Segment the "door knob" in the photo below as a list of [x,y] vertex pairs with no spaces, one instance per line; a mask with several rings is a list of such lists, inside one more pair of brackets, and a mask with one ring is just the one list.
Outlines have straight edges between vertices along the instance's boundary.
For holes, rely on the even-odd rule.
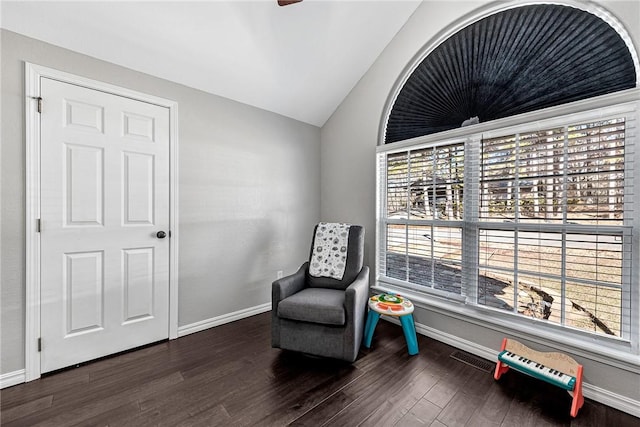
[[162,239],[166,237],[166,233],[163,231],[158,231],[156,235],[158,237],[156,238]]

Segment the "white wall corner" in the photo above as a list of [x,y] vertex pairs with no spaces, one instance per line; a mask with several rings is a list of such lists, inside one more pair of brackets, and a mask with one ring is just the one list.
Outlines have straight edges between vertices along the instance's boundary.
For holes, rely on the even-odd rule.
[[12,386],[26,382],[26,373],[24,369],[19,370],[11,372],[0,375],[0,389],[4,389],[4,388]]
[[178,337],[184,336],[211,328],[217,326],[270,311],[272,306],[271,302],[270,302],[229,313],[183,326],[178,327]]

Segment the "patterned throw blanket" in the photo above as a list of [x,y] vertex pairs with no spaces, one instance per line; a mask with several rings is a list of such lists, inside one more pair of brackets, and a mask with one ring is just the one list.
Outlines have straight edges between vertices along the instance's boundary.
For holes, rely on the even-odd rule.
[[342,280],[346,266],[348,239],[350,224],[340,223],[319,223],[315,234],[313,251],[310,263],[309,272],[313,277],[327,277]]

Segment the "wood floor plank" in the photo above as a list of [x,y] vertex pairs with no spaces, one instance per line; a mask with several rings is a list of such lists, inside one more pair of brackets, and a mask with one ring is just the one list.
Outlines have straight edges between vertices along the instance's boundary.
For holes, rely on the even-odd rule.
[[301,426],[312,427],[316,427],[323,424],[328,420],[332,418],[343,409],[352,404],[356,397],[353,396],[341,390],[336,392],[335,392],[321,403],[294,420],[289,424],[290,426],[303,427]]
[[31,382],[0,390],[0,422],[3,427],[20,426],[208,426],[385,426],[505,426],[637,427],[640,419],[588,399],[575,420],[569,416],[570,397],[565,391],[511,370],[496,382],[491,375],[451,358],[452,346],[418,335],[419,353],[409,357],[401,326],[385,321],[379,322],[371,349],[362,349],[354,364],[291,353],[270,347],[270,313],[265,313],[173,340],[163,342],[52,374]]
[[46,421],[44,425],[50,422],[56,424],[60,418],[60,424],[65,424],[67,420],[82,421],[89,419],[98,415],[102,415],[109,411],[113,411],[117,408],[132,402],[137,402],[142,398],[174,387],[185,380],[178,371],[166,376],[148,381],[137,386],[112,395],[74,410],[78,414],[70,417],[68,413],[63,414]]
[[140,412],[139,405],[135,402],[131,402],[109,409],[107,409],[94,416],[81,420],[73,420],[70,425],[75,426],[101,426],[118,425],[120,426],[127,425],[129,420]]
[[202,374],[188,379],[169,390],[165,390],[146,397],[139,400],[140,407],[142,412],[133,421],[145,425],[145,419],[152,416],[169,425],[209,410],[219,405],[226,394],[235,392],[243,381],[237,378],[250,364],[246,361],[241,361],[227,372],[217,371]]
[[53,400],[53,395],[47,395],[12,407],[1,412],[0,421],[4,424],[29,415],[51,407]]
[[33,381],[0,390],[2,408],[10,407],[34,400],[53,393],[61,389],[72,389],[80,387],[85,387],[90,381],[88,372],[75,369],[71,370],[59,372],[52,376],[46,376],[36,381]]
[[354,402],[341,411],[324,425],[331,426],[357,425],[364,420],[390,397],[401,391],[405,384],[409,383],[412,379],[426,368],[425,359],[406,355],[395,364],[393,370],[387,367],[369,374],[373,381],[365,387],[357,383],[345,387],[345,391],[359,396]]
[[71,425],[91,418],[136,400],[146,395],[154,393],[163,388],[169,387],[183,381],[179,372],[163,378],[136,385],[131,384],[119,385],[118,391],[110,388],[101,391],[98,395],[90,396],[84,396],[82,390],[76,391],[77,405],[69,401],[58,403],[57,394],[54,394],[54,404],[47,409],[31,414],[20,419],[18,425],[43,426]]
[[338,401],[334,402],[332,398],[327,399],[322,406],[317,407],[308,412],[302,417],[294,422],[297,425],[322,425],[333,418],[352,404],[357,399],[371,389],[374,385],[385,373],[385,367],[388,366],[389,359],[401,358],[406,359],[406,350],[398,346],[384,347],[388,350],[394,349],[395,353],[389,353],[380,351],[374,355],[369,356],[369,363],[354,363],[359,369],[368,372],[359,381],[346,387],[341,390],[341,397]]
[[[548,384],[541,381],[537,381],[523,374],[515,372],[509,372],[508,374],[513,376],[510,379],[518,384],[515,390],[514,398],[510,401],[509,407],[501,426],[508,427],[518,425],[523,427],[570,426],[570,420],[569,413],[570,407],[565,403],[563,411],[553,410],[558,407],[556,403],[552,404],[553,408],[546,407],[544,402],[550,402],[555,398],[545,398],[543,395],[550,392],[554,396],[559,396],[547,387]],[[560,390],[565,394],[564,390]]]
[[400,385],[400,389],[394,393],[364,420],[363,425],[372,426],[390,426],[394,425],[401,419],[417,404],[428,391],[432,387],[438,382],[439,378],[432,375],[427,367],[424,370],[410,378],[406,384]]
[[418,422],[425,425],[430,425],[434,422],[441,411],[441,408],[425,399],[422,399],[415,404],[397,425],[403,426],[407,423],[413,423]]
[[337,389],[339,390],[361,377],[365,373],[354,367],[347,369],[344,367],[338,370],[324,381],[301,392],[298,383],[288,395],[274,397],[279,400],[277,404],[272,404],[272,409],[268,411],[261,409],[257,406],[254,406],[251,411],[245,411],[242,416],[233,419],[241,424],[253,418],[259,419],[261,424],[268,425],[286,425],[291,423],[314,408],[333,395]]
[[[485,389],[485,398],[483,403],[474,411],[470,419],[479,427],[484,426],[500,426],[507,414],[510,402],[513,398],[513,394],[503,388],[496,382],[495,382]],[[482,395],[481,392],[475,391],[476,395]]]
[[434,404],[442,408],[444,408],[458,391],[458,387],[455,387],[448,383],[446,377],[440,379],[427,393],[424,398]]
[[483,400],[482,396],[466,394],[462,389],[455,394],[438,416],[437,420],[445,425],[453,427],[456,426],[475,425],[471,417],[478,407],[482,404]]
[[640,424],[640,419],[632,417],[625,413],[616,409],[609,407],[605,407],[606,411],[606,418],[605,425],[609,426],[622,427],[638,427]]
[[[601,405],[595,404],[589,400],[585,400],[584,406],[580,409],[576,418],[571,420],[571,427],[599,427],[608,425],[606,420],[607,414],[607,407]],[[618,427],[623,427],[618,424],[614,424]]]

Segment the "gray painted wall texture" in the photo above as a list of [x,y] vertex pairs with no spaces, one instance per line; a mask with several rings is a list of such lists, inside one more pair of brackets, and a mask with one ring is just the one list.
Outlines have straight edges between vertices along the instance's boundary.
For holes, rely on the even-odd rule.
[[[385,103],[395,83],[414,56],[438,34],[478,8],[486,7],[487,1],[425,1],[416,11],[322,128],[321,133],[321,218],[328,220],[342,219],[360,223],[366,227],[367,265],[375,266],[375,152],[379,137],[378,133]],[[429,310],[417,309],[415,315],[416,321],[435,329],[487,348],[498,349],[504,333]],[[640,364],[622,369],[583,358],[579,358],[585,365],[585,382],[635,400],[640,400]],[[609,1],[597,3],[616,17],[629,33],[637,51],[640,50],[640,1]]]
[[0,375],[24,369],[25,232],[24,61],[41,65],[176,101],[179,106],[179,304],[179,327],[270,302],[271,285],[279,269],[291,274],[308,257],[313,227],[319,219],[320,203],[319,128],[288,118],[98,60],[7,31],[1,30],[1,112],[0,201],[1,205],[0,322]]

